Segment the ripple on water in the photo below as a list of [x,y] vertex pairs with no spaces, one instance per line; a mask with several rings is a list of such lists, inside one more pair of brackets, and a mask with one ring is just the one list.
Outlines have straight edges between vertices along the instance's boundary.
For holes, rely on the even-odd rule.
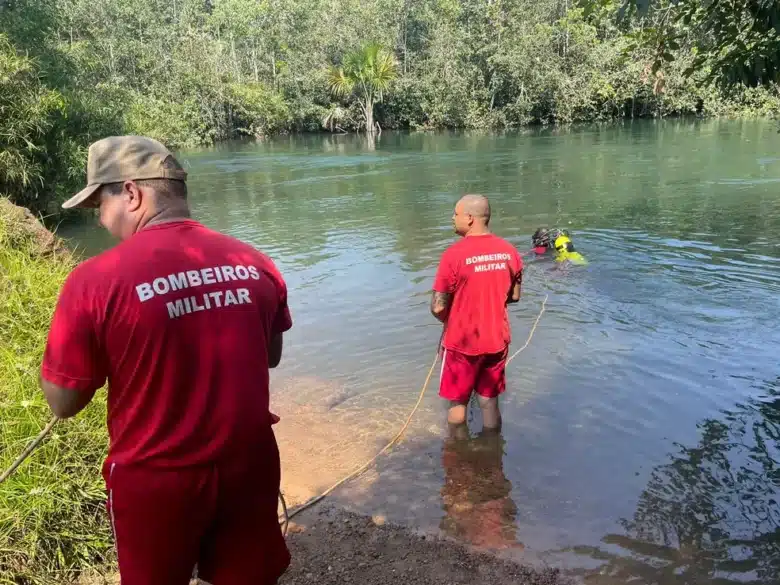
[[[446,489],[474,468],[468,455],[445,449],[444,407],[431,386],[404,442],[364,478],[335,495],[360,510],[435,529],[461,526],[471,496],[506,530],[507,541],[524,543],[524,552],[575,547],[586,563],[605,564],[607,576],[662,585],[711,580],[740,554],[706,548],[711,541],[724,551],[739,541],[762,567],[771,565],[755,534],[770,542],[764,525],[739,523],[737,490],[763,503],[776,470],[768,454],[763,477],[744,462],[752,456],[737,444],[774,427],[771,397],[752,404],[777,376],[780,305],[780,200],[776,190],[780,136],[760,124],[677,124],[670,121],[539,135],[384,134],[373,152],[357,137],[292,138],[191,155],[190,172],[194,209],[206,223],[249,241],[271,255],[286,277],[295,325],[286,337],[284,362],[273,375],[273,405],[283,416],[279,428],[287,486],[303,499],[372,455],[406,418],[428,370],[441,329],[428,312],[428,298],[439,255],[454,240],[450,218],[457,195],[471,190],[491,195],[494,229],[527,250],[531,233],[540,225],[568,226],[590,265],[563,271],[546,260],[528,262],[522,302],[510,308],[515,350],[524,342],[547,293],[547,309],[529,347],[508,365],[508,390],[503,399],[505,452],[485,474],[509,489],[484,505],[482,493]],[[708,472],[723,460],[741,471],[729,478]],[[665,529],[688,537],[682,553],[678,542],[662,543]],[[660,569],[676,558],[679,579]],[[761,585],[777,582],[769,569]]]

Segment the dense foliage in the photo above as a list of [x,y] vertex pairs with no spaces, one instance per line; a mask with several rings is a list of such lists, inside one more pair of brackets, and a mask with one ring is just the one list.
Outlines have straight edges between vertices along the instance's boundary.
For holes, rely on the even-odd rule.
[[[681,43],[689,45],[695,54],[689,73],[707,68],[708,78],[723,87],[739,83],[751,86],[780,82],[780,3],[776,0],[734,0],[727,2],[708,0],[620,0],[619,19],[638,18],[642,27],[648,34],[644,36],[656,50],[657,62],[673,59],[673,55],[664,49],[678,49]],[[595,6],[612,7],[616,0],[582,0],[588,10]]]
[[[622,18],[623,0],[314,0],[0,0],[0,103],[0,191],[40,212],[82,183],[85,146],[96,137],[114,132],[150,134],[172,147],[189,147],[242,136],[252,137],[284,132],[365,130],[368,114],[383,128],[509,128],[531,123],[558,123],[678,115],[769,115],[778,109],[779,97],[772,79],[765,76],[744,84],[712,60],[702,60],[703,42],[694,34],[707,24],[701,14],[686,18],[677,0],[659,0],[639,18]],[[357,78],[368,70],[354,59],[373,55],[386,61],[374,61],[372,75],[383,77],[369,95],[362,90]],[[706,83],[713,75],[722,85]],[[720,43],[714,28],[711,43]]]

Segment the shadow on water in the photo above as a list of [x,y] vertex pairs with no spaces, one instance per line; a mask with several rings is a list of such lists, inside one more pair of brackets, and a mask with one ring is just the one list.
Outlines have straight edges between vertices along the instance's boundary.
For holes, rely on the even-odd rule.
[[640,497],[633,517],[620,521],[626,533],[605,535],[600,547],[572,547],[572,551],[605,563],[596,571],[577,571],[587,582],[601,584],[624,583],[675,585],[698,583],[728,584],[749,582],[763,585],[780,582],[780,415],[780,379],[764,385],[762,395],[725,412],[722,418],[708,418],[699,424],[700,440],[694,447],[680,445],[669,462],[656,468]]
[[[700,440],[693,446],[678,445],[668,463],[656,466],[638,500],[633,517],[619,521],[622,530],[603,536],[600,545],[573,546],[540,554],[526,551],[522,540],[535,538],[526,525],[516,491],[504,472],[505,440],[501,435],[475,435],[457,439],[444,432],[437,438],[412,437],[363,478],[346,487],[335,499],[355,512],[386,515],[388,519],[449,537],[477,549],[523,562],[559,566],[578,581],[594,585],[683,585],[698,584],[733,585],[740,583],[771,585],[780,581],[780,378],[759,388],[760,395],[724,412],[722,417],[704,419],[698,426]],[[482,423],[471,409],[470,428],[479,429]]]

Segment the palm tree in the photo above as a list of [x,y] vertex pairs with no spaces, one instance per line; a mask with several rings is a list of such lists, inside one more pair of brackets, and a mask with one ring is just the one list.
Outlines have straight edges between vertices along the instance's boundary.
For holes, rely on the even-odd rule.
[[397,62],[392,52],[375,43],[369,43],[361,48],[346,54],[341,67],[331,67],[328,74],[329,89],[334,96],[341,98],[354,95],[359,102],[365,119],[366,131],[371,134],[375,131],[374,114],[374,105],[382,100],[384,94],[398,74]]

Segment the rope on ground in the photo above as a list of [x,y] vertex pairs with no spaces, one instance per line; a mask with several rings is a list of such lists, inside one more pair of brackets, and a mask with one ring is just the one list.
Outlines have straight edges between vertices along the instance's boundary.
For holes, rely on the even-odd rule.
[[[292,513],[288,513],[286,503],[280,490],[279,496],[283,509],[283,515],[280,521],[284,535],[286,536],[290,520],[305,510],[312,507],[321,501],[336,489],[348,481],[360,475],[366,470],[383,454],[399,441],[407,428],[420,405],[427,389],[439,357],[439,347],[437,351],[417,400],[404,425],[392,440],[367,462],[344,477],[327,489],[321,494],[309,500],[297,508]],[[549,293],[546,293],[539,312],[524,344],[507,359],[507,364],[528,347],[534,335],[540,320],[546,309]]]
[[46,437],[60,419],[58,417],[54,416],[36,437],[24,450],[20,455],[4,473],[0,477],[0,484],[7,480],[26,459],[33,451]]

